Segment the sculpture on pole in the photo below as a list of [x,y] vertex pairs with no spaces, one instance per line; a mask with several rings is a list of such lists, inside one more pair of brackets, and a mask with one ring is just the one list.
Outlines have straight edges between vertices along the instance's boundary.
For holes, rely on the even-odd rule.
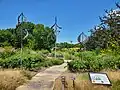
[[83,34],[85,33],[83,31],[78,37],[78,42],[80,43],[84,43],[87,39],[87,35]]
[[[21,43],[20,41],[21,45],[21,53],[20,62],[22,68],[22,58],[23,46],[23,40],[25,40],[28,36],[29,34],[27,30],[25,29],[20,28],[20,30],[21,34],[20,32]],[[16,28],[19,28],[23,22],[26,22],[26,18],[22,12],[18,17],[18,22]],[[26,34],[23,38],[23,32],[27,33]],[[17,32],[17,31],[16,30],[16,32]]]
[[88,38],[87,35],[83,34],[85,33],[83,31],[78,37],[78,39],[77,39],[79,43],[83,45],[83,48],[81,49],[85,49],[84,45]]
[[18,25],[22,24],[21,23],[26,21],[26,18],[22,12],[18,17]]
[[55,36],[56,36],[55,49],[55,59],[56,57],[56,46],[57,38],[57,34],[61,32],[57,29],[62,29],[59,25],[58,27],[57,21],[57,17],[55,17],[55,22],[52,26],[51,29],[54,29]]

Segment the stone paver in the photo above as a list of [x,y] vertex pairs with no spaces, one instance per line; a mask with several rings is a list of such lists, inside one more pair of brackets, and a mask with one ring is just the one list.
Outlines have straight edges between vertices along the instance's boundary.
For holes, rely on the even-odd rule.
[[59,65],[53,66],[49,68],[44,71],[37,74],[29,81],[29,83],[23,85],[17,88],[16,90],[53,90],[54,84],[55,79],[61,75],[61,74],[67,70],[67,66],[66,68],[67,64],[65,60],[65,63],[61,64],[63,65]]

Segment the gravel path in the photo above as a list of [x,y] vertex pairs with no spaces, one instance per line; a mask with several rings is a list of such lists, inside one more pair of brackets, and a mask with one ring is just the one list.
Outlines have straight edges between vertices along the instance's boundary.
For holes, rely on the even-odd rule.
[[55,79],[61,75],[61,74],[67,70],[67,66],[66,68],[67,64],[65,60],[65,63],[61,64],[63,65],[59,65],[53,66],[49,68],[44,71],[37,74],[29,81],[29,83],[23,85],[17,88],[16,90],[53,90],[54,84]]

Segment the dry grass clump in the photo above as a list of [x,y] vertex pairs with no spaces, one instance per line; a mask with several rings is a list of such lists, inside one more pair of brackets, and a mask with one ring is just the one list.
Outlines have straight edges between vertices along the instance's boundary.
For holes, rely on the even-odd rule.
[[[66,76],[65,90],[120,90],[120,71],[109,71],[105,72],[107,73],[112,83],[112,86],[97,85],[92,84],[89,79],[88,74],[89,73],[78,73],[80,74],[76,73],[78,74],[70,73],[65,73],[61,76]],[[54,90],[62,90],[61,77],[60,77],[56,79]],[[73,83],[71,79],[72,76],[75,76],[76,77],[75,84],[75,89],[73,89]]]
[[21,73],[21,70],[17,70],[9,69],[7,70],[0,70],[0,90],[15,90],[15,88],[23,84],[24,83],[28,81],[26,80],[28,80],[26,76],[25,77],[23,73]]
[[115,81],[116,80],[120,80],[120,71],[109,71],[105,72],[107,73],[110,78],[110,79]]

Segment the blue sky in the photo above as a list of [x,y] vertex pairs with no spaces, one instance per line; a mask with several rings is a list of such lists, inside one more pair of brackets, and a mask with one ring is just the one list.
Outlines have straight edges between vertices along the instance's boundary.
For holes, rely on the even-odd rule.
[[116,8],[115,6],[115,2],[119,2],[119,0],[0,0],[0,28],[14,28],[17,22],[17,17],[22,11],[27,18],[27,20],[32,22],[36,24],[39,23],[44,24],[47,26],[52,26],[50,25],[54,24],[54,17],[57,16],[58,18],[58,23],[62,28],[62,29],[58,37],[58,42],[62,42],[66,41],[69,42],[72,40],[74,43],[77,42],[77,38],[80,33],[83,32],[89,35],[88,31],[96,25],[100,23],[98,16],[102,16],[104,14],[104,10],[107,9]]

